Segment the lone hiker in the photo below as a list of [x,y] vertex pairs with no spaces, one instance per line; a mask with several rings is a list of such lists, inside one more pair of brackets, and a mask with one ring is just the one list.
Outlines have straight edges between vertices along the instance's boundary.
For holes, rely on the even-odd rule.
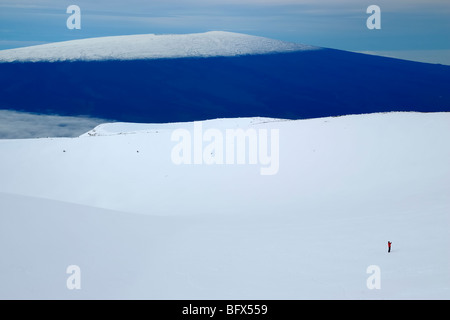
[[391,250],[391,246],[392,242],[388,241],[388,254]]

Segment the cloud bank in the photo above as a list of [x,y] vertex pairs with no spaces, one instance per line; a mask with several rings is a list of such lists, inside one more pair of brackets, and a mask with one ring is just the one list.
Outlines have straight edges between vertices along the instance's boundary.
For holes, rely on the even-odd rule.
[[0,139],[24,139],[33,138],[56,137],[76,137],[92,129],[99,124],[112,121],[102,119],[83,117],[71,117],[52,115],[41,115],[14,111],[6,110],[0,110]]

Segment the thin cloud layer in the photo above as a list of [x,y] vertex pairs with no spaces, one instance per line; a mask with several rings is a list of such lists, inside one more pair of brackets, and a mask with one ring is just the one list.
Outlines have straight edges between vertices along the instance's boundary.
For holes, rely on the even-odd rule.
[[24,139],[33,138],[56,137],[76,137],[92,129],[99,124],[111,121],[101,119],[82,117],[71,117],[51,115],[41,115],[5,110],[0,110],[0,139]]

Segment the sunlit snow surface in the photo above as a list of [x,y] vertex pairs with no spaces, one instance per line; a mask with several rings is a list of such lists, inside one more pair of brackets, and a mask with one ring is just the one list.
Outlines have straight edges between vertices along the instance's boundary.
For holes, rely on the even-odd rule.
[[129,60],[171,58],[230,56],[287,52],[319,49],[312,46],[286,42],[256,36],[220,31],[212,31],[207,33],[172,35],[160,35],[148,34],[92,38],[47,44],[23,48],[12,49],[0,51],[0,62],[27,61],[69,61],[80,60],[87,61],[110,60]]
[[[226,130],[231,128],[279,130],[279,172],[271,176],[260,176],[259,165],[176,165],[171,160],[171,152],[175,144],[170,138],[175,129],[193,130],[194,123],[152,124],[119,123],[102,125],[77,138],[0,140],[0,298],[65,299],[93,298],[174,299],[450,299],[450,237],[449,233],[450,185],[449,113],[387,113],[292,121],[262,118],[222,119],[201,122],[204,129]],[[66,286],[68,265],[78,265],[81,270],[81,289],[69,290]],[[369,290],[367,268],[372,265],[380,266],[382,288]],[[387,240],[393,243],[392,253],[387,253]]]

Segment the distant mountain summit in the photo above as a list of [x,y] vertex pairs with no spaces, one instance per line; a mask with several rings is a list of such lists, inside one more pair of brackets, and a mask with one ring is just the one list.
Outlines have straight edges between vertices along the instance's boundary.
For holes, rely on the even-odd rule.
[[130,60],[172,58],[199,57],[232,56],[288,52],[319,49],[318,47],[275,40],[267,38],[236,33],[219,31],[212,31],[207,33],[168,35],[159,35],[149,34],[105,37],[66,41],[34,46],[0,51],[0,62],[29,61],[90,61],[113,60]]
[[156,123],[180,122],[221,118],[254,117],[301,119],[380,112],[401,111],[431,112],[450,111],[450,66],[428,64],[292,43],[230,32],[208,32],[200,34],[170,35],[136,35],[85,39],[0,51],[0,109],[28,112],[47,115],[82,116],[125,122]]

